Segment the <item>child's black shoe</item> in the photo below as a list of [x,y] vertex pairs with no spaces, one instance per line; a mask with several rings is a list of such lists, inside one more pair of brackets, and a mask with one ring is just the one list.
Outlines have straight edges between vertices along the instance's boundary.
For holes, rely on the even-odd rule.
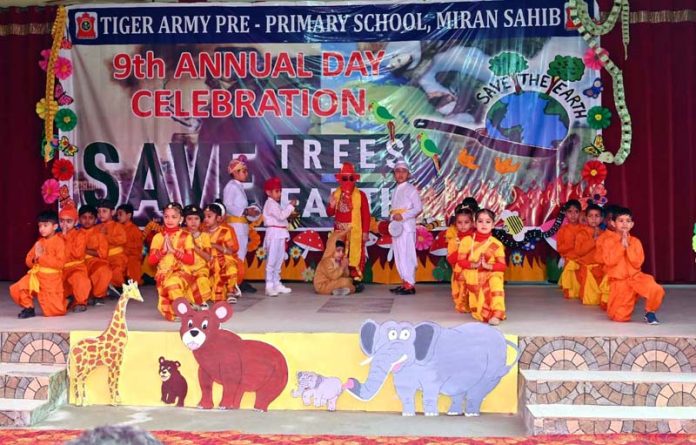
[[35,316],[35,311],[33,307],[29,307],[31,308],[24,308],[18,315],[18,319],[23,319],[30,318]]

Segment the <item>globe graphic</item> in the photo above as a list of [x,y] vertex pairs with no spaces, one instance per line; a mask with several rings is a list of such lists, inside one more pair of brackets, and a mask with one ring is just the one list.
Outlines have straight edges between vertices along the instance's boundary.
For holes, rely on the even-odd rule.
[[525,91],[518,93],[513,93],[502,97],[490,107],[486,117],[486,129],[489,136],[495,139],[501,139],[513,142],[552,149],[556,149],[569,133],[569,116],[565,109],[557,100],[542,92],[532,91]]

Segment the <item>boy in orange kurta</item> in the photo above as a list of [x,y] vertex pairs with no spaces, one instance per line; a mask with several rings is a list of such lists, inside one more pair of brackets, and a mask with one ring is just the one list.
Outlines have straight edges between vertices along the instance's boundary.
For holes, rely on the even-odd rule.
[[[98,228],[106,237],[108,244],[108,251],[107,260],[112,271],[111,285],[117,288],[121,287],[125,281],[128,259],[125,253],[125,248],[127,240],[126,232],[123,226],[117,222],[113,220],[114,209],[115,207],[113,203],[107,200],[100,200],[97,206],[99,219],[101,223]],[[115,293],[120,295],[116,288]]]
[[99,231],[96,225],[97,215],[97,209],[90,205],[82,205],[79,210],[79,217],[81,230],[85,232],[86,242],[86,254],[85,258],[89,276],[92,287],[92,298],[88,302],[93,305],[102,305],[107,293],[108,287],[112,277],[112,271],[107,261],[108,255],[108,242],[104,234]]
[[78,218],[77,210],[73,207],[69,206],[60,211],[59,216],[61,231],[61,236],[65,243],[66,261],[62,275],[64,294],[67,297],[72,295],[74,299],[72,308],[73,312],[81,312],[85,311],[91,289],[91,285],[85,260],[86,250],[86,236],[84,231],[74,228]]
[[454,224],[455,232],[451,233],[449,228],[446,235],[448,244],[447,251],[447,260],[452,267],[451,286],[451,295],[456,311],[463,313],[470,313],[468,290],[466,286],[464,270],[458,263],[460,259],[459,248],[461,242],[465,237],[474,235],[473,223],[474,215],[473,211],[468,208],[458,207],[456,211]]
[[60,316],[65,314],[67,309],[66,301],[64,296],[61,276],[65,261],[65,247],[63,239],[55,233],[58,227],[58,215],[51,210],[40,214],[37,219],[40,237],[26,255],[26,265],[30,268],[29,272],[16,283],[10,286],[10,297],[23,309],[17,316],[21,319],[29,318],[35,316],[33,297],[36,296],[44,316]]
[[125,252],[127,259],[127,264],[126,273],[127,277],[141,285],[143,284],[142,273],[142,263],[143,259],[142,255],[144,238],[143,231],[136,225],[132,221],[134,210],[133,206],[129,204],[122,204],[117,208],[116,215],[118,222],[124,227],[126,234]]
[[597,237],[595,244],[596,244],[595,255],[595,262],[602,269],[603,277],[599,284],[600,294],[600,308],[606,311],[608,304],[610,291],[607,273],[607,267],[604,261],[604,245],[607,240],[612,237],[615,231],[613,215],[617,209],[620,209],[620,206],[609,204],[604,207],[604,220],[606,229]]
[[575,250],[575,240],[578,232],[581,228],[579,221],[581,206],[578,200],[569,200],[565,205],[565,214],[568,224],[562,226],[557,234],[557,249],[559,253],[565,260],[565,265],[559,279],[558,283],[562,290],[565,298],[570,299],[580,298],[580,284],[576,274],[579,269],[579,265],[577,261],[578,255]]
[[616,232],[605,241],[603,254],[609,279],[610,293],[607,311],[609,318],[615,321],[630,321],[637,297],[640,296],[646,299],[645,307],[646,311],[645,318],[646,322],[654,325],[659,323],[656,317],[655,313],[660,307],[665,292],[663,288],[657,284],[652,276],[641,272],[640,268],[644,261],[644,252],[640,240],[629,234],[634,225],[631,210],[623,208],[619,210],[613,215]]
[[578,280],[580,284],[580,295],[582,303],[586,305],[599,305],[601,300],[601,295],[600,284],[604,276],[604,271],[602,265],[596,262],[596,241],[602,232],[600,227],[603,217],[603,213],[602,208],[590,203],[585,211],[586,215],[587,225],[582,226],[577,233],[575,241],[575,252],[578,256],[577,261],[580,267],[577,273]]

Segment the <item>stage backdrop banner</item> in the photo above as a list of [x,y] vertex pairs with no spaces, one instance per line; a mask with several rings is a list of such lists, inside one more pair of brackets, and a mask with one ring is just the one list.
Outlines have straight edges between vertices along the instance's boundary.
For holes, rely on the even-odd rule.
[[[224,4],[79,5],[69,7],[66,34],[57,65],[56,99],[62,107],[56,119],[56,149],[75,166],[75,175],[64,184],[60,199],[92,204],[101,198],[134,205],[136,221],[142,225],[159,215],[168,201],[202,205],[220,197],[228,178],[227,163],[242,154],[248,160],[250,179],[245,185],[250,202],[264,205],[263,181],[279,175],[284,185],[283,200],[299,199],[300,218],[293,227],[296,233],[314,230],[323,237],[332,224],[326,212],[329,194],[337,185],[334,175],[344,161],[353,162],[361,176],[358,186],[367,193],[375,223],[369,251],[368,278],[380,282],[394,281],[390,241],[376,231],[376,222],[388,216],[393,164],[398,157],[406,158],[424,204],[418,236],[419,280],[446,280],[451,272],[437,243],[453,208],[467,195],[499,214],[499,225],[521,241],[530,229],[549,230],[563,200],[579,193],[584,161],[603,152],[600,132],[612,119],[608,110],[600,108],[600,64],[571,24],[563,0],[525,0],[516,2],[507,1],[300,5],[290,4],[244,6]],[[519,244],[509,251],[509,279],[546,279],[544,241]],[[294,241],[285,268],[285,278],[310,280],[321,253],[317,247]],[[261,278],[265,254],[253,229],[247,277]]]

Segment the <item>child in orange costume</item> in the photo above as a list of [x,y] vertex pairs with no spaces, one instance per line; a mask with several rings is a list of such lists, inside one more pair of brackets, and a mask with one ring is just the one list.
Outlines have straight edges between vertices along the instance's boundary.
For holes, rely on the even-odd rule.
[[99,219],[101,223],[99,226],[100,231],[106,236],[108,244],[108,255],[107,259],[112,272],[111,285],[117,288],[121,287],[125,280],[128,259],[125,253],[125,248],[127,240],[126,232],[123,226],[117,222],[113,220],[114,209],[115,207],[113,203],[107,200],[100,200],[97,206]]
[[645,310],[646,308],[645,321],[650,324],[659,324],[655,314],[661,304],[665,293],[663,288],[657,284],[652,276],[641,272],[640,268],[644,261],[644,253],[642,245],[639,239],[629,234],[634,225],[630,209],[623,208],[616,211],[613,216],[616,232],[605,241],[603,253],[609,279],[610,293],[607,311],[609,318],[615,321],[630,321],[635,304],[637,295],[646,298]]
[[455,215],[455,224],[456,232],[454,236],[448,239],[447,256],[447,260],[452,267],[451,288],[451,293],[455,308],[459,313],[470,313],[468,294],[462,267],[458,264],[459,256],[459,247],[461,242],[465,237],[473,235],[473,222],[474,214],[470,209],[458,206]]
[[579,269],[579,265],[577,262],[578,256],[575,250],[575,240],[578,232],[582,226],[578,223],[580,215],[581,206],[578,200],[569,200],[565,205],[565,214],[568,224],[562,226],[557,234],[557,249],[559,253],[565,260],[565,265],[561,273],[558,283],[562,290],[565,298],[570,299],[580,298],[580,284],[576,274]]
[[62,274],[62,278],[64,293],[66,297],[72,295],[74,298],[73,312],[83,312],[85,311],[91,289],[91,285],[85,260],[86,250],[86,236],[84,231],[74,228],[78,218],[77,210],[71,206],[66,206],[60,211],[59,216],[61,231],[61,237],[63,238],[65,245],[66,262]]
[[116,214],[118,222],[123,225],[126,235],[125,253],[127,258],[127,263],[126,274],[129,279],[138,282],[139,286],[143,284],[142,273],[142,256],[144,236],[142,231],[132,221],[134,210],[133,206],[129,204],[122,204],[117,209]]
[[65,261],[65,248],[63,238],[55,235],[58,227],[58,215],[51,210],[40,214],[37,219],[40,237],[26,255],[26,265],[31,269],[18,282],[10,286],[10,296],[22,309],[17,318],[23,319],[35,316],[33,298],[35,294],[44,316],[58,316],[65,315],[67,309],[62,284],[62,271]]
[[228,303],[235,304],[240,294],[237,284],[237,257],[238,243],[234,230],[223,223],[226,212],[224,205],[217,201],[206,206],[204,210],[204,219],[210,238],[212,253],[211,279],[213,290],[213,298],[214,302],[227,300]]
[[605,242],[612,237],[615,231],[613,216],[616,211],[621,208],[620,206],[609,204],[604,207],[604,215],[605,229],[599,236],[596,241],[595,258],[595,262],[602,268],[603,278],[599,284],[600,294],[600,308],[606,311],[608,304],[610,291],[609,282],[607,274],[607,267],[604,261]]
[[175,321],[176,317],[171,305],[174,300],[181,297],[186,297],[189,292],[189,288],[186,276],[185,267],[194,264],[194,244],[192,235],[180,227],[182,220],[182,206],[177,203],[169,203],[164,210],[164,230],[154,236],[150,248],[148,260],[151,265],[157,265],[157,272],[155,278],[158,295],[158,309],[166,320]]
[[81,231],[84,231],[86,239],[86,254],[85,258],[89,276],[92,287],[92,298],[88,302],[93,305],[104,305],[103,301],[107,293],[109,284],[112,278],[112,271],[107,260],[108,256],[108,242],[106,238],[98,229],[96,225],[97,215],[97,209],[90,205],[82,205],[79,210],[79,218],[81,227]]
[[491,325],[497,325],[506,318],[504,295],[504,271],[506,267],[505,251],[501,242],[492,236],[492,232],[495,216],[493,212],[487,209],[479,209],[475,215],[475,221],[476,231],[473,235],[464,237],[459,246],[457,265],[462,268],[463,279],[469,295],[469,304],[473,318]]
[[194,244],[194,264],[190,266],[184,266],[185,271],[189,274],[188,278],[191,295],[191,300],[194,305],[203,306],[207,306],[208,301],[212,299],[212,290],[210,280],[210,264],[212,257],[212,249],[209,233],[200,231],[201,224],[204,218],[204,213],[201,208],[190,204],[183,209],[183,213],[185,221],[186,229],[192,236]]
[[575,243],[575,251],[578,256],[577,262],[580,266],[577,276],[580,284],[580,294],[582,303],[586,305],[599,305],[601,300],[601,293],[600,284],[603,280],[604,274],[603,265],[596,263],[596,241],[602,232],[600,226],[603,216],[603,212],[601,208],[595,205],[589,204],[586,210],[587,225],[582,227],[577,233]]

